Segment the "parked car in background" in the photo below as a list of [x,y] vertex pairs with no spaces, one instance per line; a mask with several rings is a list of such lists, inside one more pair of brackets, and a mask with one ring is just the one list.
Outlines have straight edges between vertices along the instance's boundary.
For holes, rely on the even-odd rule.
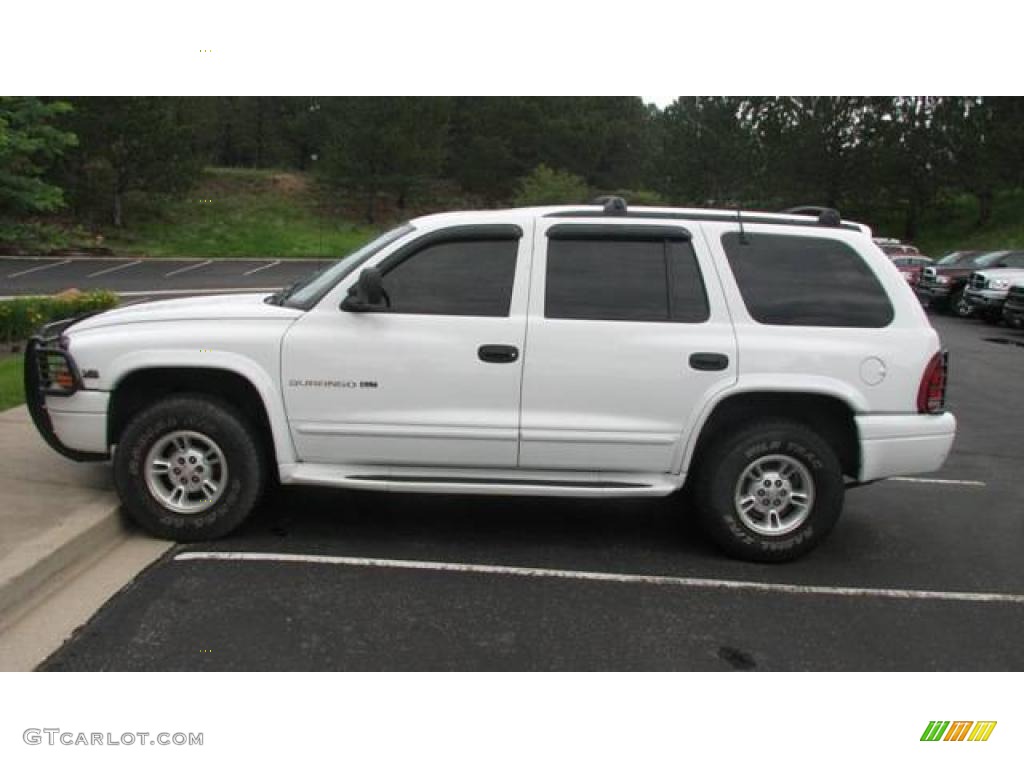
[[1002,309],[1007,299],[1010,287],[1016,282],[1024,280],[1024,251],[1016,251],[1001,260],[1002,268],[976,270],[970,276],[964,296],[971,306],[975,315],[990,323],[998,323],[1002,318]]
[[918,283],[924,268],[933,264],[933,260],[924,256],[898,256],[890,258],[906,281],[914,288]]
[[1002,316],[1005,323],[1012,328],[1020,329],[1024,329],[1024,280],[1013,283],[1008,292],[1007,298],[1002,310]]
[[887,238],[874,238],[875,244],[888,256],[892,259],[899,257],[910,257],[922,255],[917,247],[911,244],[903,243],[897,239]]
[[972,308],[964,296],[966,285],[971,273],[977,269],[990,266],[1009,251],[954,251],[944,256],[932,265],[924,268],[915,289],[919,298],[924,304],[940,310],[947,310],[960,317],[968,317],[972,312]]

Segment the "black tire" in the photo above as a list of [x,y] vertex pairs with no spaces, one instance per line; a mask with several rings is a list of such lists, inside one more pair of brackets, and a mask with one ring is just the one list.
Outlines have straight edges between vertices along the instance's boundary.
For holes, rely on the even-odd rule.
[[[121,434],[114,456],[114,480],[125,512],[144,529],[159,537],[181,542],[209,540],[224,536],[239,526],[248,516],[261,498],[264,485],[263,451],[257,432],[231,405],[216,398],[198,394],[173,396],[158,402],[136,415]],[[184,514],[167,509],[148,488],[144,472],[145,460],[152,446],[163,437],[178,430],[192,431],[212,440],[219,446],[228,469],[226,486],[218,499],[201,511]]]
[[948,308],[950,313],[959,318],[966,318],[971,316],[975,313],[970,303],[966,300],[965,293],[965,289],[961,288],[950,296]]
[[[714,441],[700,460],[694,489],[698,515],[707,534],[727,554],[743,560],[759,562],[782,562],[795,559],[805,554],[822,542],[835,525],[843,506],[845,486],[840,462],[831,446],[815,432],[797,422],[773,420],[754,424]],[[812,480],[814,496],[806,519],[791,531],[780,534],[765,535],[751,528],[742,518],[735,499],[738,485],[745,469],[755,461],[770,455],[781,455],[795,459],[807,469]]]

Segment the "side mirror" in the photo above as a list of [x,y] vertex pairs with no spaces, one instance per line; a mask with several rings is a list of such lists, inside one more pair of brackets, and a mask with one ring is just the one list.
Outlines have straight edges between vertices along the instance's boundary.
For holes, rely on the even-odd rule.
[[382,311],[390,306],[390,300],[383,286],[382,276],[378,268],[368,267],[362,270],[355,284],[350,287],[348,294],[339,307],[343,310],[353,312],[373,312]]

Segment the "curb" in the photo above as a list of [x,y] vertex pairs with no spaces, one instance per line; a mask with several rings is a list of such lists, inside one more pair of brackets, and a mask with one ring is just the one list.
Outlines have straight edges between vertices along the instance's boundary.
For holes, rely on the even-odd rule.
[[0,625],[6,626],[14,622],[35,599],[49,590],[63,573],[106,552],[126,537],[127,531],[119,513],[119,504],[115,495],[108,498],[86,504],[73,522],[52,529],[39,536],[0,561]]

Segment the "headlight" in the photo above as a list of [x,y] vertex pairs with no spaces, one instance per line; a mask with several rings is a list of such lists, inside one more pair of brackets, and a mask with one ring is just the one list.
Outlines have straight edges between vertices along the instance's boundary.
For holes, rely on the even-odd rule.
[[943,276],[937,276],[935,281],[939,284],[948,284],[950,280],[949,281],[949,277]]
[[39,367],[40,381],[43,389],[51,394],[72,394],[76,388],[75,378],[70,361],[65,353],[54,350],[40,349],[38,353],[37,361]]
[[1010,284],[1008,280],[1002,280],[996,279],[990,281],[989,287],[993,289],[1007,289]]

